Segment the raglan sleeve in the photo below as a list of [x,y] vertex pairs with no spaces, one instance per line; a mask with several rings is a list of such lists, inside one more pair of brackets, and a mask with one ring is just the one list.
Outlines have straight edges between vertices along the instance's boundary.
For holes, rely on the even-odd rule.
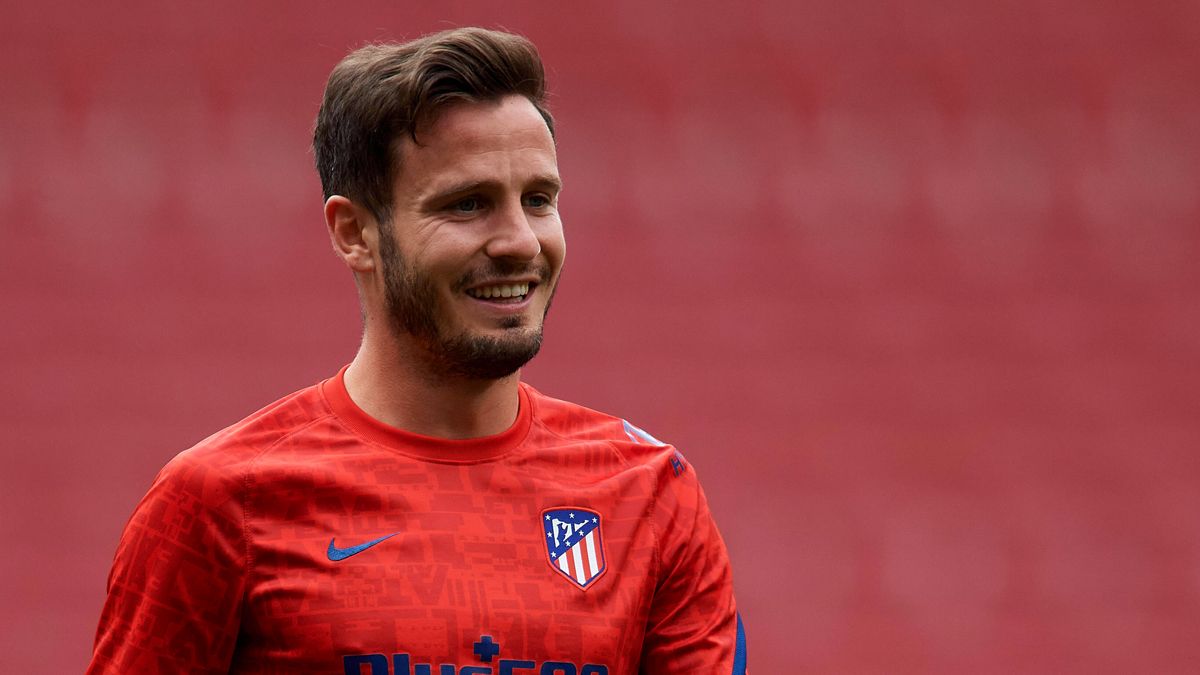
[[746,650],[743,626],[734,598],[731,566],[726,547],[709,510],[706,498],[693,470],[680,453],[668,447],[669,467],[661,473],[655,517],[659,534],[659,572],[644,640],[640,672],[646,675],[746,674]]
[[121,536],[107,584],[107,596],[101,615],[88,675],[126,675],[148,673],[228,673],[238,634],[247,573],[247,549],[244,537],[242,495],[244,482],[225,469],[205,461],[202,454],[189,451],[177,456],[158,475],[147,494],[136,507]]

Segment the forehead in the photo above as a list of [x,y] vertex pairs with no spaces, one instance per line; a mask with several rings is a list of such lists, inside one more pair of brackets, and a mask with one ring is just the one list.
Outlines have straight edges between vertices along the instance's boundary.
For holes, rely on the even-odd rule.
[[535,174],[558,176],[554,141],[545,122],[531,102],[521,96],[509,96],[498,101],[454,103],[441,110],[435,120],[418,131],[416,143],[407,136],[400,139],[397,155],[399,160],[398,190],[419,192],[434,190],[446,183],[465,180],[505,181],[526,178]]

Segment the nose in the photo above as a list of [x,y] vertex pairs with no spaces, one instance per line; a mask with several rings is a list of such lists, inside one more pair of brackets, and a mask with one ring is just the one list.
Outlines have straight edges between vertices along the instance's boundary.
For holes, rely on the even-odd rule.
[[494,258],[505,258],[525,262],[533,261],[541,251],[541,243],[533,227],[532,218],[525,210],[518,199],[516,203],[497,212],[485,251],[488,256]]

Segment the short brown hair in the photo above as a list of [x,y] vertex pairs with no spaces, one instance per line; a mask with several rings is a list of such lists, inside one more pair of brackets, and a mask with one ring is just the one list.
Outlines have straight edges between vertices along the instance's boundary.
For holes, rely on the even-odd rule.
[[544,71],[538,52],[530,41],[513,34],[471,27],[449,30],[401,44],[371,44],[351,52],[331,72],[314,130],[313,149],[326,200],[337,193],[365,206],[382,224],[390,220],[393,184],[399,168],[395,144],[406,133],[416,143],[418,126],[435,120],[439,109],[454,101],[493,101],[512,94],[525,96],[537,108],[553,135],[553,119],[547,110]]

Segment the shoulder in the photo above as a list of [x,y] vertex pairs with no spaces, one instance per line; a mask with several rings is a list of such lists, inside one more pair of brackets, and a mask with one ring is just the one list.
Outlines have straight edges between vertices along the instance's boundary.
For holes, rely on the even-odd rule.
[[208,490],[222,488],[235,489],[257,458],[284,440],[312,428],[316,423],[333,416],[321,392],[321,383],[290,394],[268,405],[237,422],[213,434],[178,454],[166,464],[156,479],[156,485],[165,481],[188,484],[197,489]]
[[650,467],[655,474],[664,477],[679,477],[687,471],[688,466],[683,454],[670,443],[662,441],[627,419],[598,411],[578,404],[547,396],[528,385],[522,384],[528,393],[533,409],[534,422],[548,433],[568,442],[603,442],[610,446],[625,463]]

